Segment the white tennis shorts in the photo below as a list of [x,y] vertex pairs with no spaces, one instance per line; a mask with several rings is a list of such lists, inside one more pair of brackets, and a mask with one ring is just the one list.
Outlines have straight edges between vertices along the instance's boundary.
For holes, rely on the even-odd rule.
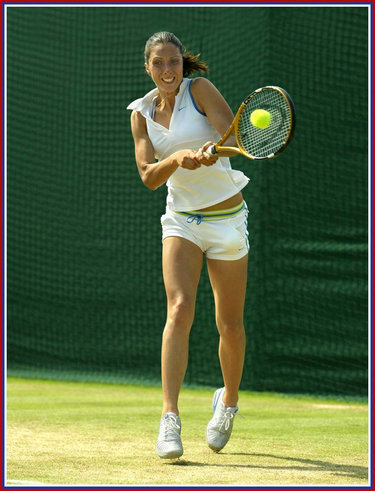
[[212,259],[227,260],[237,260],[245,256],[249,250],[249,245],[247,225],[248,208],[244,201],[239,205],[231,209],[206,212],[178,212],[167,209],[166,213],[161,217],[162,231],[162,241],[168,237],[182,237],[196,244],[208,258]]

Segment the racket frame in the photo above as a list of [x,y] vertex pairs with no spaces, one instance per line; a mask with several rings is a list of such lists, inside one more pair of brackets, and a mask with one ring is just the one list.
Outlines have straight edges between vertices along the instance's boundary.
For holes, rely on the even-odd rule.
[[[207,153],[215,154],[221,151],[230,151],[237,154],[241,154],[252,160],[265,160],[273,158],[280,154],[288,145],[294,132],[295,126],[295,113],[294,104],[288,93],[283,89],[277,86],[266,86],[257,89],[247,96],[240,106],[229,128],[218,142],[207,149]],[[291,123],[289,132],[282,146],[277,151],[266,156],[260,157],[254,156],[248,153],[242,145],[240,136],[239,135],[239,127],[242,114],[251,100],[260,92],[265,90],[276,90],[282,94],[288,105],[291,116]],[[222,145],[234,130],[237,146],[239,147],[225,146]]]

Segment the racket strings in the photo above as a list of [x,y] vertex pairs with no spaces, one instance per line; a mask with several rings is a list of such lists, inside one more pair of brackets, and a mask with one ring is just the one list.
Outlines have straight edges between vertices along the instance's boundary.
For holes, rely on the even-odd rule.
[[[285,144],[291,132],[292,126],[292,116],[290,106],[287,100],[282,93],[274,89],[264,89],[256,93],[248,102],[241,116],[238,127],[238,132],[237,137],[244,150],[253,157],[258,158],[266,158],[271,156],[280,150]],[[263,129],[258,128],[251,123],[250,118],[252,112],[257,109],[263,109],[267,111],[271,114],[271,121],[268,127]]]

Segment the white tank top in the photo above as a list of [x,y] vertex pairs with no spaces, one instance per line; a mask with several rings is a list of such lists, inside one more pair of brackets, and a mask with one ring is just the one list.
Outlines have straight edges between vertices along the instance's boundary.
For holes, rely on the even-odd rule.
[[[192,79],[184,78],[175,100],[175,104],[170,123],[169,130],[153,120],[156,96],[158,95],[158,89],[154,89],[141,98],[132,102],[127,109],[140,111],[146,120],[148,134],[154,148],[156,159],[161,160],[182,149],[198,150],[202,145],[208,141],[216,142],[220,139],[220,135],[211,124],[208,119],[196,106],[190,90]],[[233,170],[228,157],[221,157],[213,166],[207,167],[202,165],[199,169],[192,170],[184,169],[180,167],[171,175],[166,184],[168,188],[167,203],[167,208],[178,211],[184,211],[197,210],[214,205],[236,194],[247,185],[249,179],[241,171]]]

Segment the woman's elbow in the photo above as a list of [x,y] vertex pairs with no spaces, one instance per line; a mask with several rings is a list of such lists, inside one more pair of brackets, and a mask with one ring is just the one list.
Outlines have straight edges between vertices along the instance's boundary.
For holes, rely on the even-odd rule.
[[138,164],[139,173],[142,181],[145,186],[149,189],[153,191],[159,188],[164,182],[163,177],[157,169],[157,166],[148,163],[143,165]]
[[144,184],[149,190],[154,191],[157,189],[158,189],[159,186],[154,183],[146,181],[143,181]]
[[160,185],[152,178],[153,177],[147,174],[149,173],[144,173],[141,177],[143,183],[146,187],[152,191],[156,190]]

